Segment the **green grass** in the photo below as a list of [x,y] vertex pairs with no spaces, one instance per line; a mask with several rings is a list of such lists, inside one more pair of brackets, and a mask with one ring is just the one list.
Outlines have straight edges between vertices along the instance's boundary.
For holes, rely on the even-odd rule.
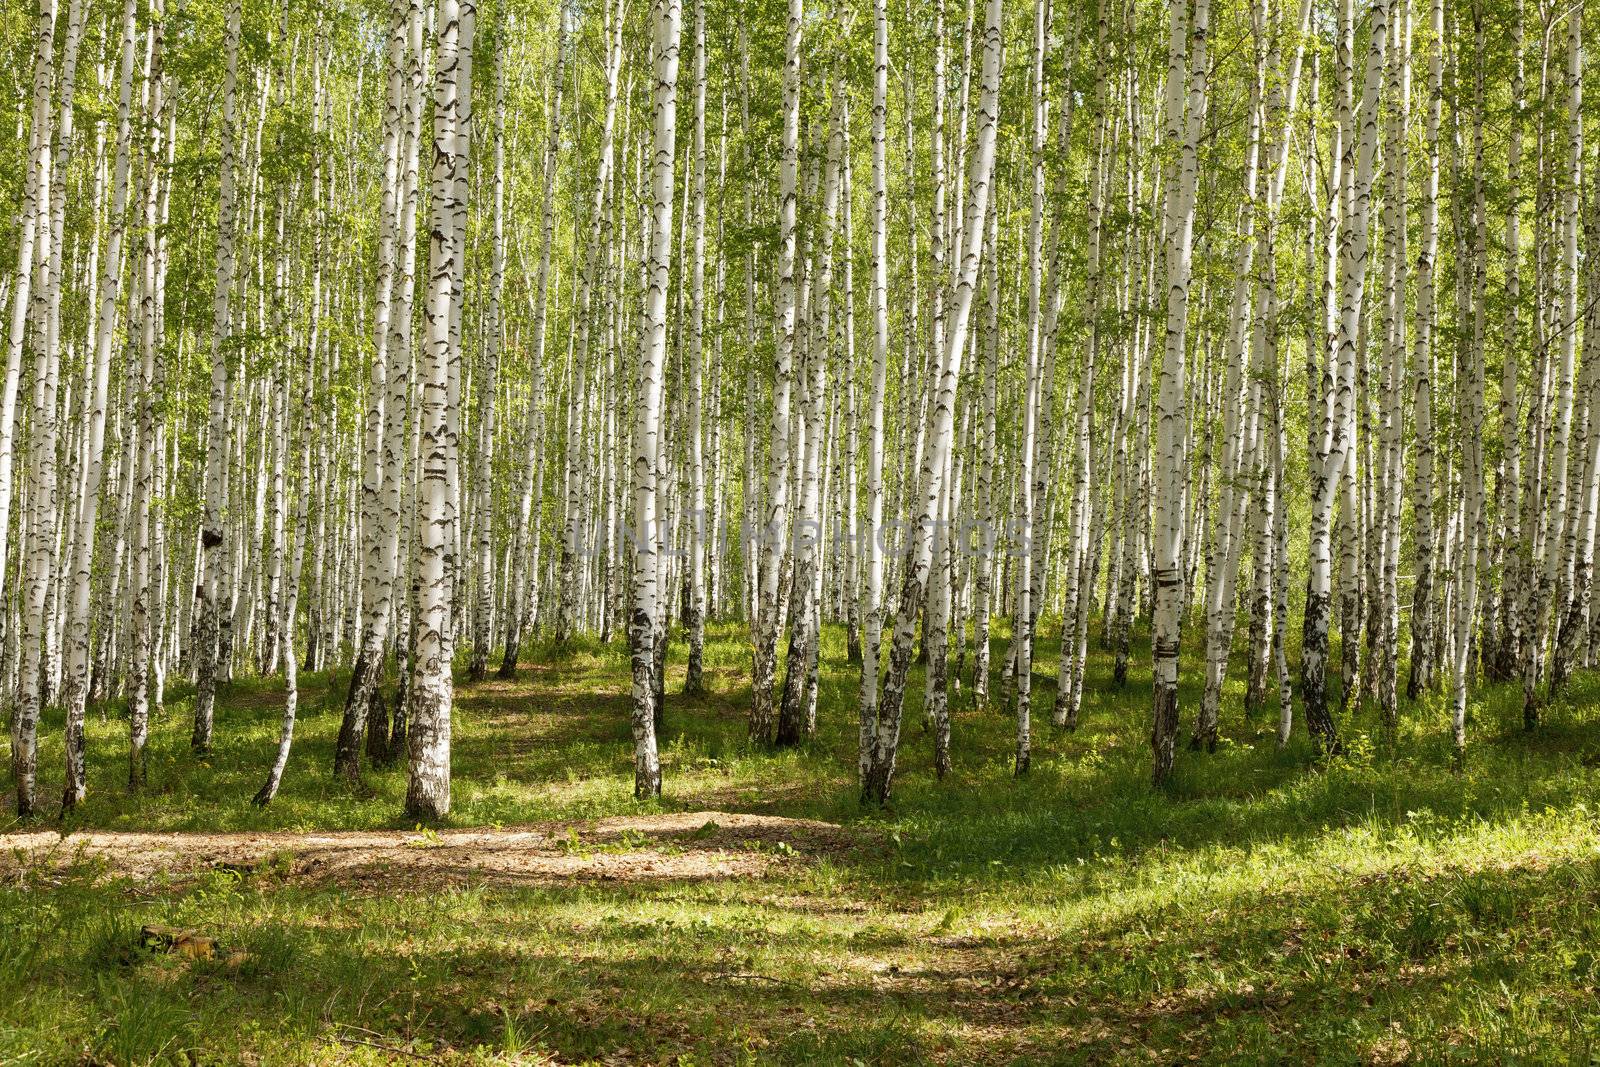
[[[914,678],[894,803],[881,813],[859,807],[854,780],[856,669],[844,662],[842,631],[826,634],[819,738],[799,750],[769,754],[745,743],[749,648],[737,627],[713,630],[704,699],[681,699],[682,644],[673,645],[660,804],[632,801],[624,651],[620,647],[536,648],[515,683],[458,684],[452,826],[475,827],[707,808],[840,822],[848,847],[785,854],[763,877],[507,884],[470,877],[455,885],[318,884],[278,866],[134,881],[89,861],[67,869],[0,863],[0,1063],[107,1063],[658,1062],[904,1063],[1169,1061],[1587,1061],[1600,1056],[1600,729],[1597,678],[1580,675],[1535,735],[1520,731],[1520,692],[1484,690],[1474,706],[1467,766],[1453,773],[1443,708],[1407,708],[1398,737],[1383,739],[1373,710],[1343,721],[1349,753],[1319,762],[1302,736],[1278,751],[1269,714],[1244,722],[1237,681],[1224,700],[1224,743],[1211,756],[1183,750],[1169,790],[1148,786],[1148,648],[1137,649],[1127,688],[1112,690],[1109,657],[1093,652],[1082,729],[1064,736],[1047,725],[1053,685],[1040,682],[1032,773],[1011,776],[1012,720],[957,697],[951,778],[935,782]],[[275,684],[239,681],[219,704],[216,752],[203,764],[188,756],[187,693],[175,692],[152,732],[149,788],[125,791],[125,724],[90,722],[90,800],[73,818],[74,829],[307,830],[402,828],[403,771],[370,773],[360,794],[328,776],[345,677],[303,679],[301,728],[280,799],[263,811],[247,804],[270,760],[280,714]],[[250,954],[239,968],[150,954],[136,947],[141,923],[196,927]],[[59,792],[60,718],[46,718],[41,796]],[[1197,659],[1184,674],[1188,718],[1199,700]],[[1047,676],[1056,656],[1046,644],[1037,659]]]

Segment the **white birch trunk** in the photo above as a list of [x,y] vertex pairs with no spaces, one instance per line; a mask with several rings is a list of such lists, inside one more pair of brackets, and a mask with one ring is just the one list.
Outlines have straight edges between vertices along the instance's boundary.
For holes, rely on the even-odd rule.
[[761,550],[760,582],[755,633],[750,737],[764,744],[772,739],[775,723],[774,700],[779,612],[780,573],[785,550],[791,453],[790,430],[790,397],[796,336],[796,231],[797,217],[800,89],[800,53],[804,19],[803,0],[789,0],[783,84],[781,154],[779,184],[778,282],[776,308],[777,345],[765,509],[755,541]]
[[650,172],[651,208],[649,241],[648,286],[644,294],[639,368],[637,373],[632,445],[633,588],[628,619],[632,667],[632,729],[634,745],[634,795],[640,799],[660,796],[661,773],[657,744],[658,617],[668,611],[660,581],[659,526],[665,513],[660,482],[663,393],[667,347],[667,312],[673,229],[677,84],[679,69],[682,14],[681,0],[655,0],[652,16],[654,52],[653,136]]
[[[1357,341],[1367,269],[1372,172],[1377,145],[1378,99],[1382,81],[1387,34],[1387,8],[1378,0],[1369,9],[1370,42],[1360,114],[1362,122],[1358,140],[1346,104],[1341,120],[1344,144],[1356,142],[1353,168],[1344,166],[1348,200],[1338,265],[1339,311],[1333,345],[1328,354],[1330,375],[1336,378],[1321,463],[1312,473],[1312,519],[1307,605],[1302,642],[1302,691],[1308,727],[1328,752],[1339,749],[1337,730],[1327,708],[1326,666],[1331,598],[1332,565],[1330,540],[1332,507],[1355,445],[1353,438]],[[1348,35],[1352,16],[1350,0],[1345,0],[1342,22]],[[1343,637],[1346,654],[1357,639],[1353,633]],[[1349,495],[1344,506],[1349,514]]]
[[495,63],[493,130],[492,225],[491,271],[481,379],[474,383],[478,395],[475,503],[476,547],[476,602],[473,649],[469,678],[480,682],[486,675],[491,639],[494,598],[493,487],[495,405],[498,388],[500,354],[505,327],[502,312],[505,265],[505,53],[502,45]]
[[1167,291],[1165,343],[1157,403],[1158,417],[1153,486],[1153,557],[1154,609],[1152,629],[1154,782],[1164,784],[1171,772],[1178,725],[1178,667],[1185,580],[1183,571],[1186,432],[1185,373],[1187,318],[1196,191],[1198,182],[1197,144],[1203,123],[1207,86],[1208,0],[1194,0],[1192,16],[1181,3],[1172,5],[1165,107],[1165,140],[1179,149],[1167,183],[1164,222]]
[[1432,686],[1438,646],[1434,613],[1435,515],[1433,400],[1435,307],[1435,266],[1438,252],[1439,130],[1443,98],[1444,0],[1429,0],[1428,102],[1425,125],[1426,168],[1423,183],[1421,247],[1417,260],[1417,289],[1412,363],[1415,466],[1413,489],[1413,545],[1415,573],[1410,623],[1411,643],[1407,695],[1413,701]]
[[475,14],[474,0],[440,0],[436,10],[436,71],[433,89],[433,160],[429,244],[429,281],[424,305],[425,337],[420,362],[421,463],[415,512],[417,528],[414,563],[417,586],[417,608],[413,622],[412,671],[407,729],[410,765],[405,810],[409,818],[440,819],[450,811],[450,755],[453,694],[449,608],[455,571],[451,527],[457,505],[451,497],[450,458],[452,421],[450,387],[451,365],[459,361],[459,334],[451,330],[461,296],[467,205],[462,195],[470,160],[471,68]]
[[136,30],[136,0],[124,0],[119,51],[117,141],[107,239],[96,298],[92,353],[92,382],[87,400],[86,461],[69,580],[64,699],[66,706],[64,811],[70,811],[86,796],[84,725],[89,686],[91,599],[98,508],[105,467],[105,429],[111,355],[120,298],[132,144],[132,95]]
[[870,395],[868,400],[867,463],[867,514],[864,528],[856,533],[865,538],[865,580],[863,592],[863,640],[858,749],[858,774],[865,787],[876,723],[882,623],[882,600],[884,557],[882,535],[885,490],[883,456],[885,437],[884,414],[889,336],[887,277],[887,134],[888,28],[886,0],[874,0],[874,45],[871,147],[872,161],[871,308],[873,331]]
[[703,379],[705,315],[706,204],[706,51],[705,12],[706,0],[695,0],[694,13],[693,123],[689,176],[686,191],[690,197],[689,240],[692,247],[690,264],[688,346],[684,357],[688,363],[687,438],[690,495],[687,531],[689,539],[688,608],[688,656],[684,686],[685,693],[701,694],[707,603],[707,537],[714,524],[708,522],[706,473]]
[[925,594],[932,554],[932,525],[943,488],[943,472],[951,448],[957,388],[981,263],[995,158],[1002,45],[1002,0],[986,0],[982,77],[975,152],[971,155],[968,202],[958,243],[960,263],[953,294],[949,326],[940,355],[938,393],[931,412],[928,439],[917,490],[919,516],[907,539],[903,585],[894,631],[894,636],[864,789],[864,798],[882,805],[890,794],[898,744],[906,678],[910,666],[917,613]]

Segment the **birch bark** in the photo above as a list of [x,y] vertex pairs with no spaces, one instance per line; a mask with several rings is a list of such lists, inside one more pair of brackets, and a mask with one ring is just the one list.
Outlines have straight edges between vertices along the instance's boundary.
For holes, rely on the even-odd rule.
[[907,539],[904,580],[897,614],[892,648],[863,793],[865,799],[881,804],[889,797],[897,752],[905,683],[911,662],[917,611],[925,595],[932,553],[932,526],[942,491],[942,474],[952,441],[956,393],[980,268],[994,165],[1002,44],[1002,0],[986,0],[982,76],[978,111],[976,151],[971,155],[968,201],[959,238],[960,264],[953,296],[950,325],[940,357],[938,392],[930,417],[927,454],[923,458],[918,490],[919,516]]
[[629,632],[632,657],[632,719],[636,798],[660,796],[661,776],[656,735],[658,614],[668,610],[660,586],[657,527],[667,509],[660,507],[659,459],[664,372],[667,353],[667,311],[673,229],[677,87],[682,15],[681,0],[655,0],[653,32],[655,49],[653,135],[650,175],[652,200],[647,288],[644,295],[641,352],[633,433],[633,480],[634,578]]
[[1165,92],[1165,140],[1178,149],[1166,183],[1164,218],[1167,293],[1165,345],[1159,383],[1153,510],[1153,558],[1154,607],[1152,641],[1154,669],[1152,745],[1155,783],[1162,786],[1171,774],[1178,725],[1178,675],[1184,581],[1183,569],[1186,418],[1185,389],[1186,334],[1196,192],[1198,183],[1198,140],[1203,125],[1207,86],[1208,0],[1193,0],[1191,15],[1184,3],[1173,3],[1170,23],[1167,80]]
[[425,337],[420,363],[421,462],[415,512],[417,527],[414,563],[418,594],[413,629],[413,672],[408,713],[409,776],[405,807],[408,817],[440,819],[451,810],[450,757],[453,690],[449,609],[456,570],[450,529],[458,503],[452,499],[449,460],[451,428],[450,365],[459,359],[459,334],[450,329],[461,293],[467,205],[462,194],[470,163],[471,113],[471,71],[475,16],[474,0],[439,0],[435,14],[436,71],[433,89],[433,159],[429,222],[429,279],[424,307]]

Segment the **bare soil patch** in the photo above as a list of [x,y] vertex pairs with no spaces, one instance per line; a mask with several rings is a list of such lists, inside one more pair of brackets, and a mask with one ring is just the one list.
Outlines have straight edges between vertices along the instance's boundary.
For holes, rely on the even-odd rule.
[[693,881],[765,877],[777,867],[852,850],[859,842],[848,830],[831,823],[758,814],[701,811],[488,829],[433,831],[393,831],[189,833],[79,832],[63,836],[53,830],[0,835],[0,880],[58,875],[71,868],[93,865],[106,877],[183,882],[220,869],[308,884],[332,884],[390,892],[464,884],[557,884],[567,882]]

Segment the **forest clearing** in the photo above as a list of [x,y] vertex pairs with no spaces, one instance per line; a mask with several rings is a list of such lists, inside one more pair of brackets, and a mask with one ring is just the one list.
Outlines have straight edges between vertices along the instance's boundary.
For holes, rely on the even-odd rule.
[[[336,1063],[1102,1062],[1585,1059],[1596,1046],[1600,780],[1594,679],[1585,676],[1536,742],[1524,735],[1512,694],[1487,702],[1481,744],[1461,777],[1451,772],[1448,744],[1422,725],[1320,765],[1303,738],[1279,751],[1272,721],[1225,720],[1219,751],[1178,772],[1167,796],[1149,792],[1137,672],[1122,696],[1089,700],[1079,732],[1044,738],[1029,777],[1010,774],[1010,719],[956,698],[957,761],[945,782],[933,778],[931,736],[913,730],[898,798],[887,812],[861,808],[849,764],[854,728],[841,630],[825,631],[818,738],[776,755],[748,745],[737,661],[749,651],[732,627],[713,627],[705,696],[668,700],[663,799],[638,806],[627,751],[627,663],[618,650],[586,646],[506,682],[463,685],[458,694],[457,807],[445,824],[427,829],[395,820],[403,773],[373,773],[368,796],[354,796],[320,771],[335,746],[341,694],[308,678],[303,755],[270,808],[245,803],[275,744],[277,687],[243,682],[217,706],[226,735],[206,765],[189,765],[182,694],[151,729],[152,793],[134,799],[115,786],[80,809],[63,840],[54,828],[9,834],[0,864],[0,915],[8,932],[0,971],[0,1057],[15,1062],[187,1062]],[[189,959],[140,948],[142,926],[195,930],[222,946],[215,959]],[[1095,653],[1089,677],[1110,689],[1111,656]],[[1380,733],[1373,714],[1354,728]]]

